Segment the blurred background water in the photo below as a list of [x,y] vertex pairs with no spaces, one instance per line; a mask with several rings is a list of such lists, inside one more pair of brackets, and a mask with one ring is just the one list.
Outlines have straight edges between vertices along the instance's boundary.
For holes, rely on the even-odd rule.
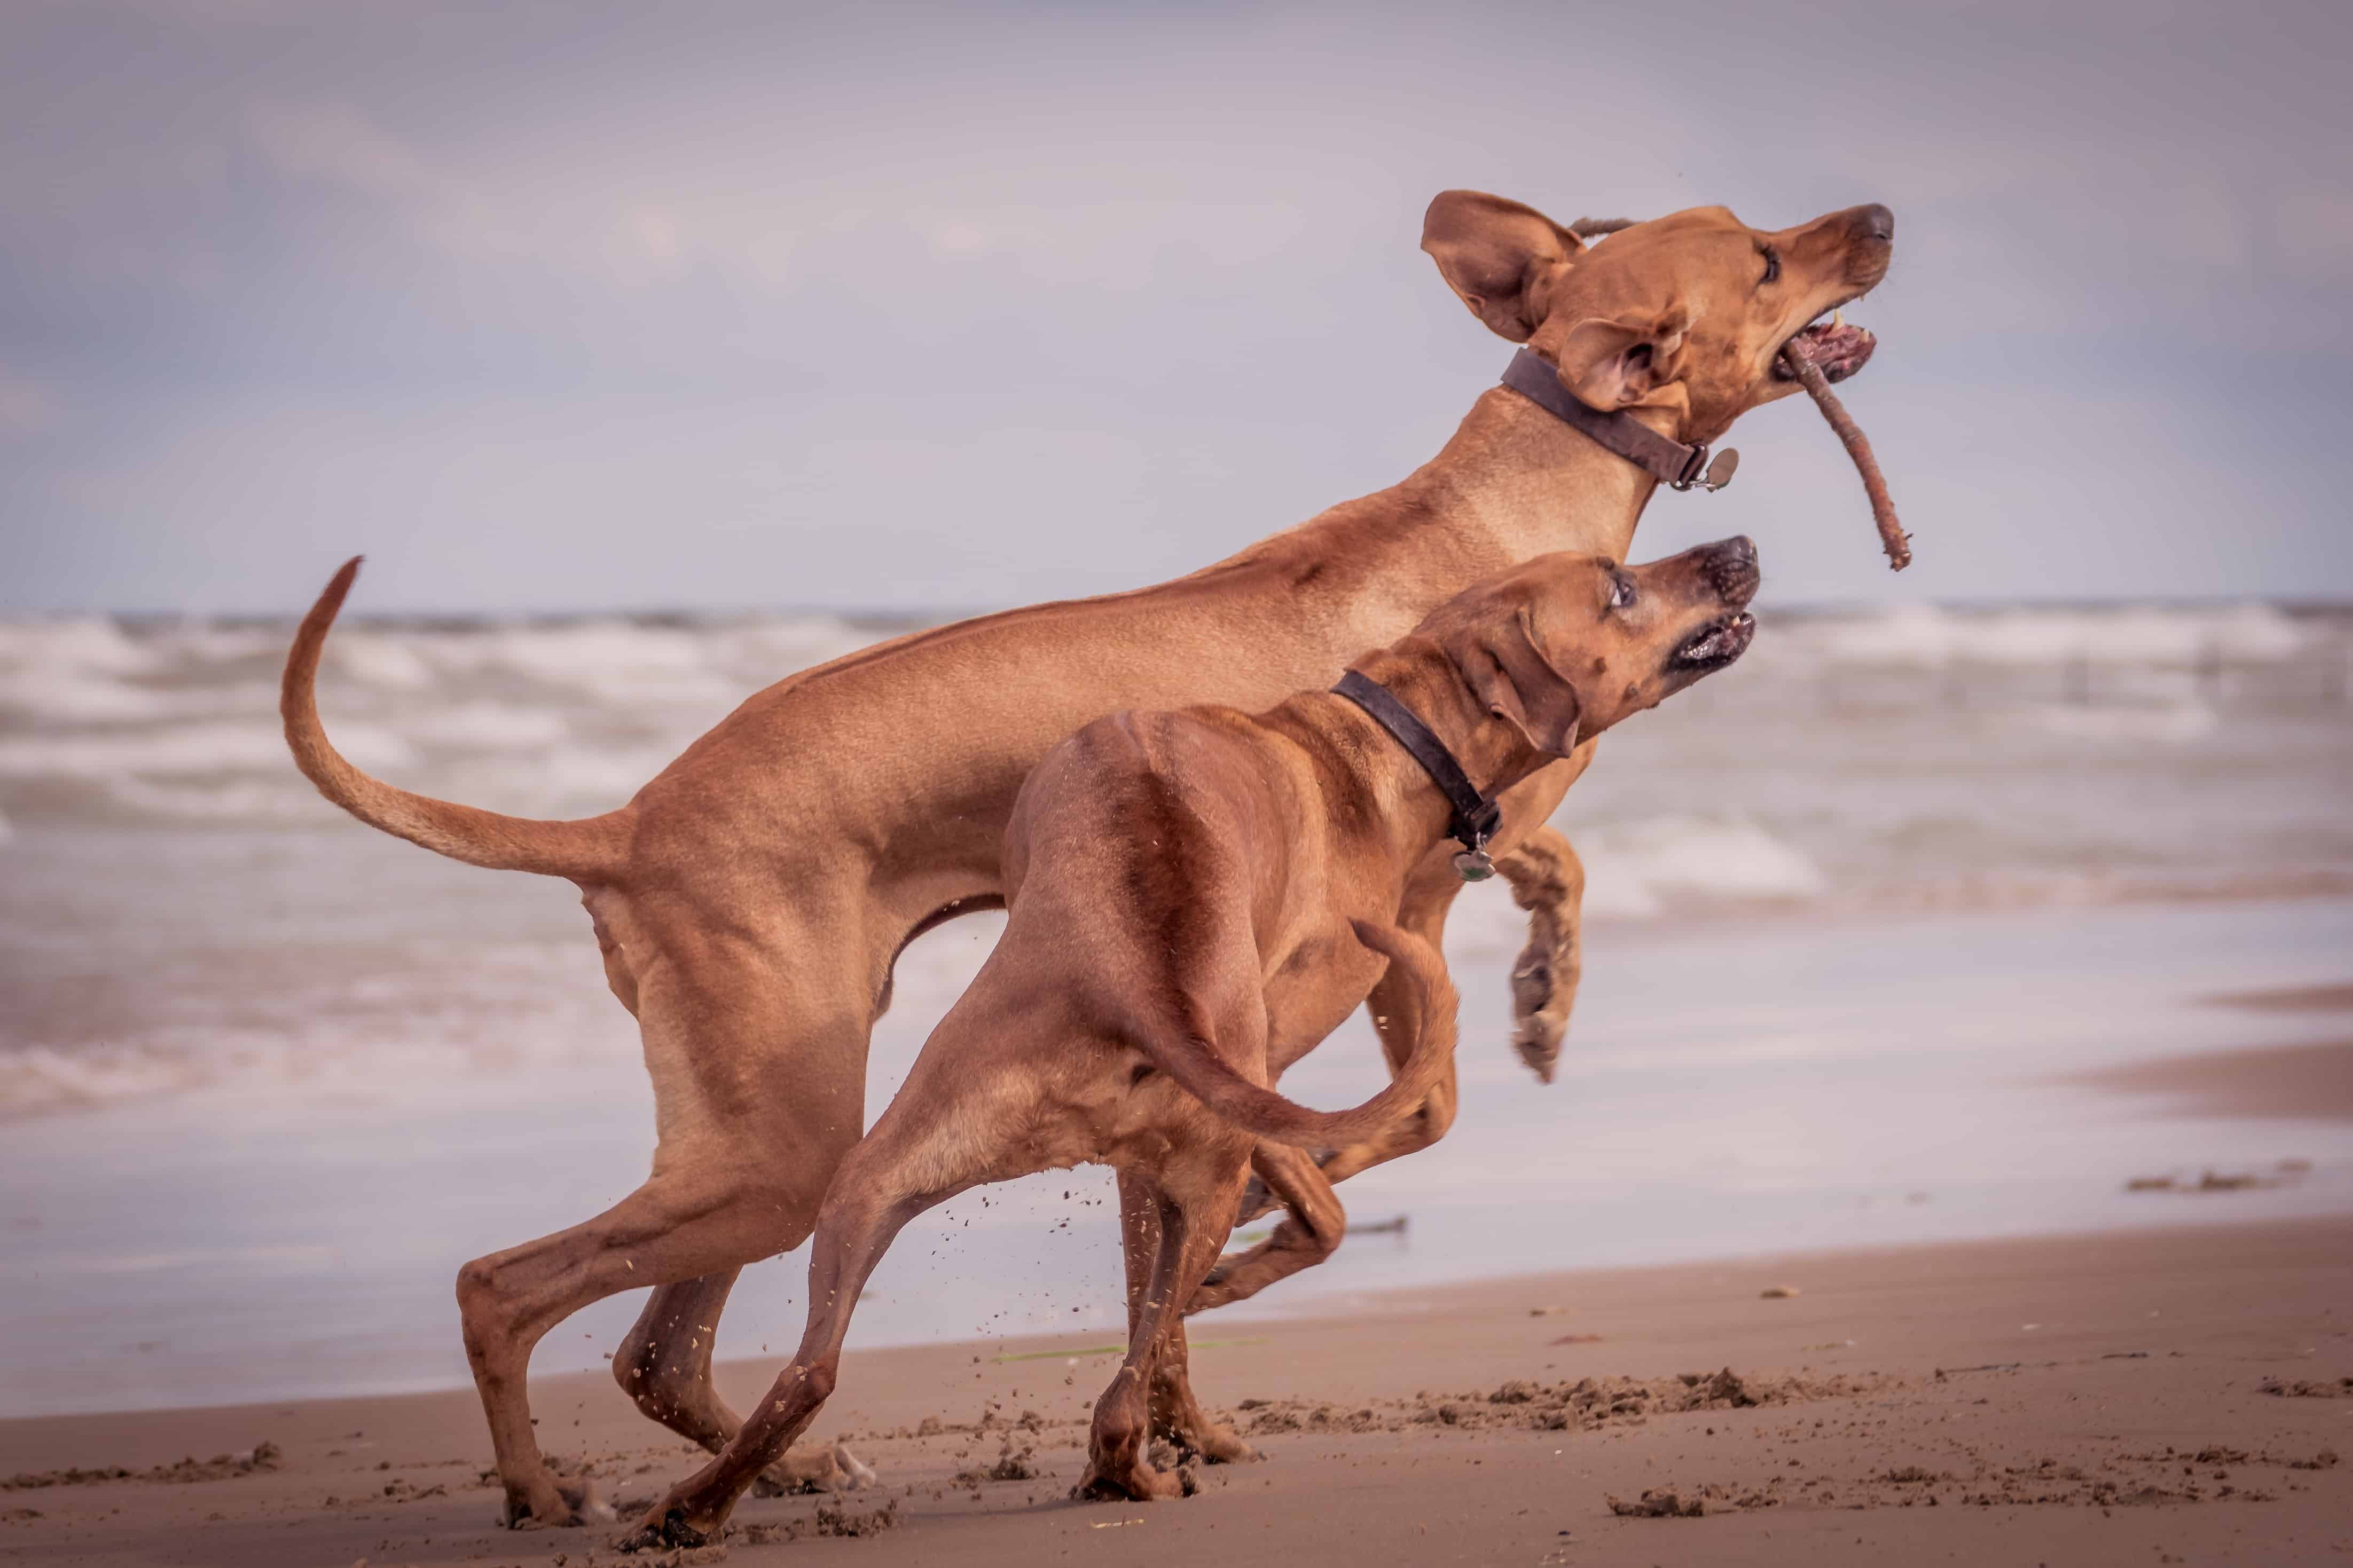
[[[1958,610],[1772,616],[1742,664],[1618,731],[1560,816],[1587,859],[1594,919],[1992,907],[2353,891],[2352,616],[2250,604],[2212,607]],[[0,866],[0,1115],[20,1117],[233,1079],[276,1085],[400,1062],[441,1072],[503,1072],[616,1037],[601,986],[567,984],[592,953],[568,885],[456,870],[356,826],[321,801],[288,763],[273,707],[286,626],[80,618],[0,622],[0,816],[13,837]],[[613,808],[752,689],[902,627],[811,616],[717,620],[651,616],[518,622],[356,623],[330,642],[321,699],[336,742],[359,764],[425,793],[527,816],[577,816]]]

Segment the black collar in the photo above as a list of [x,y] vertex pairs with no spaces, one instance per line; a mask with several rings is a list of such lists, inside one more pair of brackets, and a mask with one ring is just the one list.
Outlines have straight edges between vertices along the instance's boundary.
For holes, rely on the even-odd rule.
[[[1389,732],[1426,772],[1450,801],[1452,814],[1449,835],[1463,844],[1465,854],[1457,858],[1457,868],[1469,879],[1481,879],[1493,873],[1483,847],[1500,824],[1500,805],[1479,792],[1444,742],[1388,689],[1352,668],[1330,689],[1355,704]],[[1474,876],[1465,861],[1485,868]]]
[[1516,353],[1502,379],[1503,385],[1524,395],[1557,418],[1615,454],[1637,465],[1679,491],[1697,488],[1714,491],[1729,483],[1738,462],[1736,450],[1727,448],[1711,466],[1706,445],[1688,446],[1660,435],[1624,412],[1602,413],[1579,401],[1561,381],[1556,367],[1525,346]]

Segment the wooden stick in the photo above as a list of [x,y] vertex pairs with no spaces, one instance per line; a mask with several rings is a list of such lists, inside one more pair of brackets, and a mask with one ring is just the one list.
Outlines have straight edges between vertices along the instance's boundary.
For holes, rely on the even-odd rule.
[[1912,560],[1907,535],[1898,521],[1887,486],[1866,437],[1831,390],[1826,376],[1794,339],[1783,349],[1783,356],[1845,447],[1862,478],[1882,542],[1893,570],[1902,571]]

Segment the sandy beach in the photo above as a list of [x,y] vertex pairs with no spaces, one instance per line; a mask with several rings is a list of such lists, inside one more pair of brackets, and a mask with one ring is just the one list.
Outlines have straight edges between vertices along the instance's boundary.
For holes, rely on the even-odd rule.
[[[1198,1497],[1151,1506],[1071,1502],[1089,1402],[1112,1364],[1100,1334],[852,1352],[824,1424],[881,1473],[860,1492],[746,1501],[724,1552],[732,1563],[1266,1562],[1608,1563],[1976,1562],[2277,1563],[2339,1561],[2353,1541],[2353,1229],[2343,1217],[1568,1273],[1378,1296],[1345,1316],[1195,1328],[1199,1390],[1264,1452],[1263,1463],[1203,1469]],[[493,1529],[487,1446],[470,1394],[456,1393],[0,1423],[0,1561],[195,1565],[612,1562],[613,1525],[520,1536]],[[535,1389],[544,1442],[626,1509],[692,1465],[691,1454],[655,1436],[606,1377],[572,1373]],[[777,1370],[774,1359],[726,1364],[722,1386],[745,1401]]]

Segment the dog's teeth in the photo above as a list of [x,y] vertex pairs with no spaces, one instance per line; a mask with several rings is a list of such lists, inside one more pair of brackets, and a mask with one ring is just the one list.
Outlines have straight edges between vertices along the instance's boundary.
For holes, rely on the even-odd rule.
[[1836,330],[1843,325],[1842,309],[1834,310],[1830,324],[1831,330]]

